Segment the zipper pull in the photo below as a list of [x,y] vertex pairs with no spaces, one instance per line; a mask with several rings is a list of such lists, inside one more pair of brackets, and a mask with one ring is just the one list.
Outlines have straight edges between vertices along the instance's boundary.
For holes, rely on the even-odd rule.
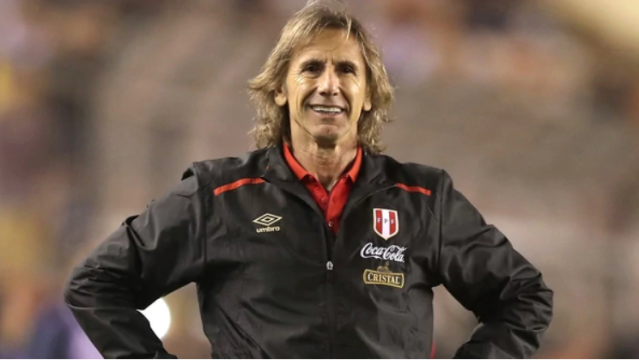
[[326,267],[328,271],[327,274],[327,279],[328,283],[332,283],[333,281],[333,276],[334,272],[332,271],[333,269],[333,264],[330,260],[326,263]]

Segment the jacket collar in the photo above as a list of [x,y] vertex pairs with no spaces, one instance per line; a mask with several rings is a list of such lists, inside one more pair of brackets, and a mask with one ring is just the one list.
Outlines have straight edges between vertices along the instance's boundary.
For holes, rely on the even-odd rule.
[[287,183],[297,181],[297,178],[286,162],[282,145],[280,143],[279,145],[268,148],[266,154],[267,161],[265,170],[262,178],[270,182],[279,183]]
[[[267,158],[267,165],[262,177],[269,182],[282,183],[294,182],[299,181],[298,176],[292,171],[285,158],[283,145],[279,144],[268,149],[266,154]],[[361,165],[355,183],[366,184],[382,184],[389,183],[375,155],[371,155],[362,149]]]
[[[308,177],[313,175],[303,168],[303,167],[294,156],[291,151],[289,146],[285,142],[282,146],[284,158],[289,167],[293,172],[299,180],[303,180]],[[362,154],[363,152],[361,147],[358,147],[355,159],[348,165],[347,170],[342,176],[348,177],[354,183],[357,179],[361,167],[362,159]]]
[[[285,159],[284,154],[283,145],[273,146],[267,150],[267,165],[262,178],[267,181],[301,198],[311,206],[321,213],[318,207],[302,183],[290,168]],[[395,184],[389,180],[385,173],[381,162],[377,156],[369,154],[363,150],[361,166],[359,173],[351,191],[351,194],[344,210],[344,215],[353,206],[362,199],[375,192],[383,189],[393,187]]]

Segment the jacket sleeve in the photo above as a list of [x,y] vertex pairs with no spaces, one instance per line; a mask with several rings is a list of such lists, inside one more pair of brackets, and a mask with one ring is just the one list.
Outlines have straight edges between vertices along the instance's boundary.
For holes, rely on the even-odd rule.
[[120,228],[94,249],[86,259],[73,270],[65,289],[65,300],[78,322],[101,354],[106,358],[174,358],[166,352],[162,343],[153,332],[148,322],[138,309],[144,309],[159,298],[197,279],[203,271],[204,259],[205,205],[194,172],[188,171],[181,182],[171,191],[160,199],[151,202],[140,215],[127,218]]
[[439,271],[442,282],[449,292],[467,309],[474,313],[479,322],[470,339],[455,353],[455,358],[528,358],[538,349],[541,335],[548,328],[552,315],[552,301],[553,293],[543,282],[541,273],[519,253],[514,249],[506,237],[495,227],[486,223],[482,216],[462,194],[454,189],[452,179],[444,172],[443,180],[440,184],[439,213],[440,228]]

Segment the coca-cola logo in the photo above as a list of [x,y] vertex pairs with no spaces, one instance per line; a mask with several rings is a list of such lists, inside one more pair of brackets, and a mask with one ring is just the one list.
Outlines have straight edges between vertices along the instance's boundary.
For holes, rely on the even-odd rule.
[[399,262],[404,262],[404,253],[407,247],[402,247],[395,245],[385,246],[375,246],[371,241],[361,248],[360,254],[362,258],[374,258],[382,260],[394,261]]

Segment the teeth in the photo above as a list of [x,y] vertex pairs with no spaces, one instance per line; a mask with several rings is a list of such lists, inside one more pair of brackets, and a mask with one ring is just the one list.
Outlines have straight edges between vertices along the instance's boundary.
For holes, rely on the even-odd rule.
[[342,111],[339,107],[325,106],[312,106],[312,109],[315,111],[329,113],[339,113]]

